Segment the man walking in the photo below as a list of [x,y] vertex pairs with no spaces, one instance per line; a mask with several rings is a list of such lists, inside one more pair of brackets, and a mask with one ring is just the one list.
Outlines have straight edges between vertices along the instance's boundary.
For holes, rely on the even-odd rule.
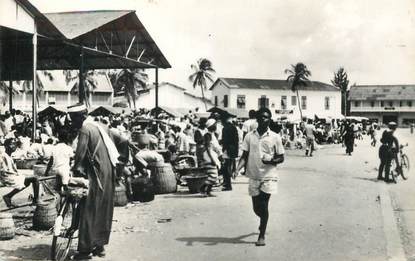
[[111,138],[114,134],[109,135],[109,131],[107,126],[97,122],[84,122],[87,111],[85,105],[77,105],[67,108],[72,121],[72,128],[79,133],[74,165],[73,170],[75,175],[82,176],[89,179],[89,187],[88,196],[80,201],[80,216],[78,250],[78,254],[73,257],[77,260],[90,259],[90,254],[102,257],[105,256],[104,245],[108,244],[111,231],[113,212],[114,207],[113,202],[115,186],[115,167],[118,162],[119,154]]
[[312,154],[315,149],[314,146],[315,141],[315,137],[316,129],[313,123],[312,119],[308,119],[306,126],[305,124],[306,143],[306,150],[305,155],[308,156],[312,157]]
[[231,122],[231,114],[225,113],[222,117],[223,126],[222,135],[222,147],[224,163],[222,174],[223,174],[223,191],[228,191],[232,190],[231,177],[235,170],[236,164],[235,160],[238,156],[239,143],[238,132],[235,126]]
[[271,194],[277,193],[277,186],[278,176],[276,170],[276,166],[284,161],[284,149],[280,135],[270,130],[269,127],[271,120],[271,113],[269,109],[265,108],[260,108],[256,114],[258,125],[257,129],[247,134],[244,139],[242,148],[243,152],[242,156],[237,168],[238,172],[245,167],[247,177],[249,178],[249,195],[252,197],[253,209],[255,213],[260,219],[259,234],[256,246],[265,246],[265,234],[269,215],[268,208],[269,201]]

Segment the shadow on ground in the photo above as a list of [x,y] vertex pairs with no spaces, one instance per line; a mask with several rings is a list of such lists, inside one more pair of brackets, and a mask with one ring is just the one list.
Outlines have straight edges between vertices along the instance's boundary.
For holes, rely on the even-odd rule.
[[255,235],[259,234],[257,233],[249,233],[251,234],[241,235],[242,236],[228,238],[224,237],[188,237],[178,238],[175,240],[185,242],[187,246],[193,246],[194,243],[202,243],[205,245],[209,246],[213,246],[219,244],[252,244],[256,242],[257,241],[245,241],[242,239]]
[[9,250],[3,250],[5,249],[0,250],[1,261],[2,260],[6,261],[9,260],[48,260],[50,257],[50,245],[42,244],[37,244],[39,245],[34,245],[23,247],[18,247],[17,249]]

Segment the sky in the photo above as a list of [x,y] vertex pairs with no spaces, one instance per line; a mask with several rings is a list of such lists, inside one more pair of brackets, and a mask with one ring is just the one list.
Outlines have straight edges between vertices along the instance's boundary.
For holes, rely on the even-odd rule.
[[333,79],[333,74],[341,65],[349,74],[350,84],[415,84],[415,0],[353,0],[343,1],[319,0],[138,0],[30,0],[41,12],[51,12],[85,10],[136,10],[137,15],[173,67],[160,72],[160,81],[167,81],[188,88],[192,88],[188,78],[191,73],[190,65],[202,57],[210,59],[218,77],[285,79],[284,70],[297,62],[304,62],[312,73],[311,79],[328,83]]

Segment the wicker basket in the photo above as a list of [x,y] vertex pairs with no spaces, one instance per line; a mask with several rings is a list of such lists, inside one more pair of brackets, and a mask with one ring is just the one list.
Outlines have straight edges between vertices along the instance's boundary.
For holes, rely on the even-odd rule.
[[34,165],[38,162],[38,159],[15,159],[14,161],[16,165],[17,169],[33,169]]
[[205,182],[207,178],[207,176],[186,176],[185,179],[187,183],[188,188],[190,193],[199,193],[201,188]]

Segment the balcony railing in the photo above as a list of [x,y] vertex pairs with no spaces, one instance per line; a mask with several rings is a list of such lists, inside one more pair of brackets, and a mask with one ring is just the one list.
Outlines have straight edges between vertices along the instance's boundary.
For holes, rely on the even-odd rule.
[[415,107],[404,106],[400,107],[399,106],[391,107],[356,107],[352,106],[351,109],[352,112],[415,112]]

